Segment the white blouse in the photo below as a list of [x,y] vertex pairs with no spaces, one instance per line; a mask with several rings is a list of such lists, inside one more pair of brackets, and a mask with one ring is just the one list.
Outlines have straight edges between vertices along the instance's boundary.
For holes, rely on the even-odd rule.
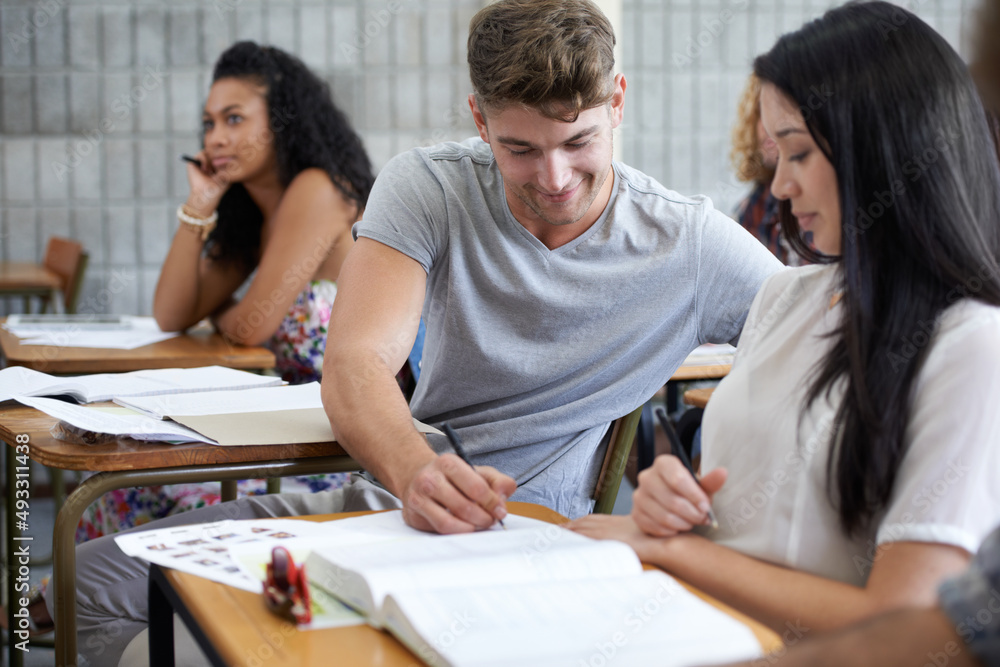
[[837,266],[827,265],[784,270],[767,279],[756,298],[745,325],[732,371],[715,392],[703,419],[702,471],[721,466],[729,469],[729,478],[712,502],[721,527],[706,534],[716,542],[754,557],[856,585],[866,583],[877,545],[898,541],[944,542],[974,553],[991,529],[1000,523],[1000,308],[963,298],[943,312],[936,329],[929,323],[901,342],[900,355],[915,354],[919,347],[932,346],[918,375],[910,421],[906,433],[907,447],[887,509],[876,519],[872,533],[848,540],[827,494],[826,472],[834,407],[844,394],[842,380],[832,395],[833,403],[820,396],[800,421],[801,409],[815,366],[825,357],[833,341],[824,335],[838,325],[843,306],[829,304],[837,286]]

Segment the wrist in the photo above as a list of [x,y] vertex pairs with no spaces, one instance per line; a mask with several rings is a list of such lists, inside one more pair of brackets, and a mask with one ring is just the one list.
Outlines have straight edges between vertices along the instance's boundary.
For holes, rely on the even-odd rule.
[[707,539],[699,535],[688,532],[684,532],[671,537],[657,539],[654,549],[656,553],[653,562],[674,574],[682,575],[682,571],[686,565],[690,565],[697,556],[698,547]]
[[183,210],[188,214],[194,217],[201,218],[208,218],[215,212],[218,206],[219,202],[216,198],[210,198],[196,195],[192,193],[182,206]]
[[415,441],[408,447],[399,449],[410,449],[406,455],[398,457],[392,465],[386,466],[376,473],[377,478],[395,495],[402,500],[406,491],[419,472],[437,458],[437,454],[430,448],[423,436],[419,436],[420,442]]
[[199,235],[202,242],[204,242],[215,227],[218,219],[218,213],[215,211],[204,217],[192,214],[186,205],[181,205],[177,211],[177,216],[182,227]]

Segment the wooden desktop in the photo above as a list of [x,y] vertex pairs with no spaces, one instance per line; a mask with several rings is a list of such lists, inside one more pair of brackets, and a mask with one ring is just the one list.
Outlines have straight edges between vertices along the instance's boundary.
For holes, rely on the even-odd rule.
[[[365,625],[319,630],[300,631],[268,610],[261,595],[213,582],[195,575],[153,566],[150,583],[150,667],[173,667],[173,623],[168,621],[171,609],[179,614],[214,665],[276,664],[309,667],[342,664],[363,667],[416,667],[423,662],[389,634]],[[686,585],[693,593],[747,625],[751,629],[765,651],[771,651],[781,646],[781,639],[771,629]],[[545,507],[528,503],[510,502],[507,508],[513,513],[559,524],[567,522],[565,517]],[[312,521],[326,521],[367,513],[361,512],[301,517]],[[160,622],[154,622],[154,614],[159,614]]]

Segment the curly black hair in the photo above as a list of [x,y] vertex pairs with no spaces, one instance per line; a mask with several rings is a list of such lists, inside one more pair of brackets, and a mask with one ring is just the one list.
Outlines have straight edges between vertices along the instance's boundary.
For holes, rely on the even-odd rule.
[[[221,54],[214,68],[213,82],[226,78],[244,79],[265,87],[269,118],[269,125],[273,135],[280,182],[286,187],[298,173],[308,168],[319,168],[327,172],[335,186],[347,197],[356,202],[359,210],[366,204],[374,179],[370,162],[359,136],[355,133],[344,114],[334,104],[328,85],[313,73],[300,59],[272,46],[261,46],[249,40],[232,45]],[[250,271],[258,261],[263,215],[242,184],[234,183],[228,188],[218,207],[218,224],[207,241],[207,255],[215,261],[234,263]]]

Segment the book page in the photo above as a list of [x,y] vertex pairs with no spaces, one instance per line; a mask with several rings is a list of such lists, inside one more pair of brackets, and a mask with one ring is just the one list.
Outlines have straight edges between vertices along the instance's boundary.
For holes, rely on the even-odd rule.
[[96,408],[87,407],[49,398],[19,396],[16,400],[23,404],[37,409],[53,417],[85,431],[156,442],[162,444],[173,444],[191,442],[200,442],[215,445],[214,441],[178,424],[156,420],[140,415],[119,415]]
[[268,386],[260,388],[180,394],[172,394],[144,397],[124,397],[115,399],[116,403],[159,419],[169,416],[197,416],[225,414],[264,412],[300,409],[323,408],[319,382],[313,382],[309,384],[281,386]]
[[0,402],[12,399],[19,395],[35,396],[40,395],[71,395],[78,400],[85,400],[85,387],[74,382],[75,378],[60,378],[20,366],[0,369]]
[[[485,580],[496,585],[555,580],[569,580],[636,575],[641,572],[641,564],[631,548],[621,542],[593,540],[551,524],[548,528],[512,531],[493,530],[469,534],[441,536],[401,543],[397,549],[384,543],[316,549],[308,560],[310,579],[369,615],[376,626],[382,622],[377,611],[387,593],[413,589],[424,591],[434,588],[481,585]],[[324,570],[324,562],[333,566]]]
[[593,665],[676,667],[751,659],[762,653],[758,642],[748,627],[693,595],[662,571],[648,571],[634,577],[584,581],[472,587],[394,593],[385,600],[385,626],[428,664],[470,667],[530,667],[577,667]]
[[210,366],[201,368],[181,369],[172,368],[146,370],[123,373],[106,373],[67,377],[58,377],[21,367],[12,367],[0,370],[0,401],[19,396],[50,396],[68,394],[85,403],[110,400],[115,397],[148,396],[159,394],[224,390],[233,390],[283,384],[281,379],[218,366]]

